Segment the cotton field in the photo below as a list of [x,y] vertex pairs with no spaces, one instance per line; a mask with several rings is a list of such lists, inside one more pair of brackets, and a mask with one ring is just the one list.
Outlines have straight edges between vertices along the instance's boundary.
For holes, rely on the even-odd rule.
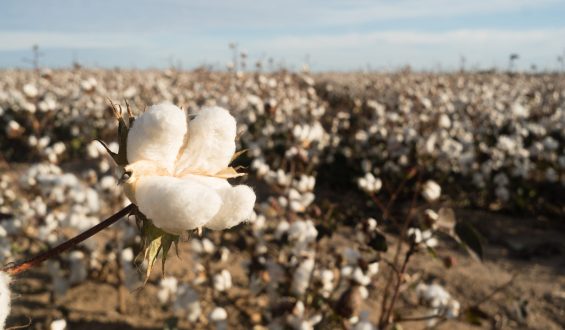
[[[422,73],[417,72],[324,74],[284,71],[255,71],[101,70],[75,68],[67,70],[1,70],[0,79],[0,225],[0,326],[6,317],[5,328],[22,326],[38,329],[316,329],[526,328],[559,329],[565,322],[564,230],[565,204],[565,77],[561,74],[527,74],[494,72]],[[112,226],[25,271],[15,271],[22,261],[54,248],[122,210]]]

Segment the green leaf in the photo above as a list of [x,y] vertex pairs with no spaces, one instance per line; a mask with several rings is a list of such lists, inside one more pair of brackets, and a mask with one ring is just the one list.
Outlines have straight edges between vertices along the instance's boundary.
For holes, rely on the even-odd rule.
[[373,236],[369,242],[368,245],[375,250],[381,252],[386,252],[388,249],[388,245],[386,239],[386,237],[380,233],[376,232],[375,232]]
[[435,259],[439,258],[438,257],[437,253],[434,248],[427,246],[427,250],[430,255]]
[[457,236],[465,246],[473,252],[479,259],[481,262],[483,259],[483,253],[482,240],[480,235],[477,231],[472,225],[464,221],[460,221],[455,226],[455,232]]
[[485,312],[478,307],[474,306],[476,307],[471,307],[464,310],[463,315],[463,319],[468,323],[474,325],[479,326],[482,324],[482,320],[488,320],[491,316]]

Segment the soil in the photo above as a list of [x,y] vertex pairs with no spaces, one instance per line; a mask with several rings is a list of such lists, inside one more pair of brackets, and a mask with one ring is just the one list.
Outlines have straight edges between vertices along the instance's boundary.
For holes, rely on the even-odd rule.
[[[423,252],[409,264],[396,313],[406,318],[426,316],[426,310],[417,306],[417,300],[410,286],[418,278],[432,279],[442,284],[461,304],[462,317],[458,320],[440,321],[438,329],[504,328],[525,329],[562,329],[565,325],[565,227],[563,221],[533,217],[508,216],[476,210],[457,210],[457,217],[474,223],[484,238],[484,261],[478,261],[448,238],[442,239],[435,257]],[[156,270],[147,285],[137,291],[129,292],[119,285],[110,264],[107,277],[87,281],[71,288],[64,296],[54,298],[45,284],[51,282],[44,268],[30,271],[17,278],[13,284],[14,296],[12,313],[7,326],[28,325],[30,329],[47,329],[51,320],[63,317],[67,320],[70,329],[162,329],[175,324],[178,329],[211,328],[203,316],[195,327],[182,319],[176,319],[168,308],[160,306],[157,297],[157,280],[161,274]],[[223,301],[229,316],[229,326],[234,329],[251,328],[256,317],[261,319],[260,311],[267,307],[268,298],[260,295],[252,297],[247,289],[248,279],[242,263],[249,258],[249,251],[236,250],[231,253],[229,262],[213,266],[227,268],[232,274],[234,287],[218,300]],[[332,236],[321,239],[318,250],[318,256],[329,255],[348,246],[357,245],[353,227],[341,226]],[[189,243],[183,242],[179,259],[171,257],[166,273],[190,282],[195,276]],[[372,321],[378,319],[384,274],[382,271],[363,309],[370,311]],[[406,321],[401,324],[403,329],[419,329],[426,327],[426,321]],[[211,294],[200,296],[204,316],[211,311]],[[223,242],[234,242],[237,238],[237,230],[223,234]],[[96,238],[102,240],[112,238],[107,232]],[[393,247],[382,257],[392,259]],[[213,233],[211,237],[218,243],[220,234]],[[332,325],[322,323],[320,328],[337,327]],[[447,259],[454,265],[448,268],[444,265]],[[394,246],[396,241],[390,240],[388,246]]]

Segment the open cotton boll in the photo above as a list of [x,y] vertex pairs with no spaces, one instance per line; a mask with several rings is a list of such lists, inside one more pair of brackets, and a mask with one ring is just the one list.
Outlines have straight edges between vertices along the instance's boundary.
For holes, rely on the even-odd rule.
[[67,323],[65,319],[59,319],[51,322],[50,326],[50,330],[63,330],[67,329]]
[[139,179],[136,186],[135,198],[140,211],[150,219],[151,219],[156,226],[168,232],[172,233],[179,234],[187,230],[191,230],[202,226],[215,216],[219,210],[222,202],[220,197],[214,190],[191,179],[179,179],[174,177],[160,176],[148,176]]
[[227,324],[227,320],[228,316],[227,312],[224,308],[220,307],[215,307],[209,315],[209,319],[215,322],[216,329],[219,330],[223,330],[228,328]]
[[172,104],[166,103],[161,103],[150,107],[147,111],[137,118],[130,129],[128,134],[127,145],[127,157],[130,164],[141,160],[149,160],[157,162],[172,172],[176,158],[181,147],[187,130],[187,120],[184,111]]
[[10,276],[3,272],[0,272],[0,329],[4,329],[6,319],[10,312],[11,298],[9,287],[10,280]]
[[423,197],[429,202],[433,202],[437,200],[441,195],[441,186],[434,181],[430,180],[429,180],[424,183],[423,187],[422,192]]
[[249,219],[252,213],[256,198],[254,191],[249,186],[243,185],[236,186],[220,190],[218,192],[222,199],[223,204],[219,211],[210,222],[205,225],[208,228],[215,230],[219,230],[231,228],[248,219]]
[[305,292],[309,285],[311,276],[315,266],[315,262],[313,258],[307,258],[301,262],[295,271],[294,274],[291,285],[291,292],[298,296],[302,296]]
[[186,135],[186,148],[181,151],[181,155],[177,162],[176,174],[181,173],[188,168],[193,169],[203,170],[213,174],[227,167],[235,151],[236,126],[236,122],[233,116],[225,109],[218,107],[209,107],[201,110],[193,120],[188,124],[188,131]]

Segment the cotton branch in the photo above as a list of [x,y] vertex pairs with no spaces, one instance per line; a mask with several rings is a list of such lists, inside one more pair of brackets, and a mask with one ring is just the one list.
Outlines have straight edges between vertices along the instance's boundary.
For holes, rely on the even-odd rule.
[[65,251],[72,247],[73,247],[94,235],[118,221],[129,214],[134,210],[135,206],[134,204],[129,204],[129,205],[93,227],[82,233],[70,239],[51,249],[20,263],[11,263],[2,268],[2,271],[11,275],[15,275],[25,271],[31,268],[39,265],[44,261]]

